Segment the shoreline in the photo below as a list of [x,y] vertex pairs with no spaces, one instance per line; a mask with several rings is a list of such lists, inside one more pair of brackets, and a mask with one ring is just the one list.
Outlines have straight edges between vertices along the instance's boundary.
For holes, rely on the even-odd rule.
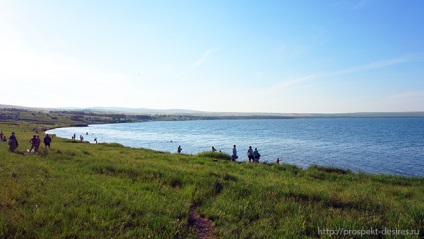
[[[300,168],[300,169],[305,170],[311,167],[320,167],[334,170],[349,171],[354,174],[377,175],[382,175],[398,177],[413,178],[424,178],[424,175],[420,176],[421,175],[412,175],[396,173],[371,173],[359,170],[352,169],[347,167],[340,167],[332,165],[326,164],[312,163],[308,165],[302,165],[285,162],[281,158],[281,165],[288,165]],[[97,144],[101,144],[118,144],[127,149],[143,149],[148,150],[159,153],[178,154],[171,151],[165,151],[144,147],[134,147],[126,145],[116,141],[111,142],[101,142]],[[205,151],[200,151],[196,153],[187,153],[189,154],[182,153],[182,155],[192,156],[196,156],[199,154],[206,152],[212,152],[205,149]],[[86,125],[82,126],[65,126],[47,130],[47,131],[62,128],[84,127],[88,127],[91,125]],[[260,164],[271,165],[276,165],[275,161],[261,161]],[[249,163],[248,160],[243,158],[243,160],[236,161],[235,163]],[[68,137],[60,137],[55,134],[55,136],[65,140],[73,140]],[[95,144],[89,140],[83,140],[84,143]],[[77,139],[73,141],[81,142]],[[93,125],[99,125],[97,124],[90,124]],[[144,123],[142,122],[136,122],[139,123]]]
[[[86,114],[83,112],[51,112],[45,113],[27,110],[29,111],[20,111],[16,114],[16,110],[12,112],[19,117],[19,119],[15,120],[2,120],[2,122],[19,125],[26,122],[36,125],[40,128],[44,126],[48,131],[60,128],[73,127],[89,127],[90,125],[126,123],[140,123],[147,122],[170,121],[185,121],[189,120],[193,121],[204,120],[212,121],[221,120],[271,120],[268,118],[247,118],[244,116],[240,118],[229,117],[215,118],[209,118],[195,117],[191,119],[187,119],[184,115],[179,116],[173,115],[158,116],[154,117],[148,116],[150,120],[140,120],[136,122],[121,121],[126,118],[116,118],[116,115],[112,114],[98,114],[94,113]],[[356,117],[341,117],[341,114],[335,114],[331,117],[325,117],[333,114],[315,114],[319,117],[314,117],[302,115],[280,118],[281,119],[291,119],[295,120],[306,119],[312,120],[313,119],[388,119],[418,119],[422,117],[414,117],[410,115],[415,115],[424,114],[424,112],[404,112],[400,113],[397,113],[397,117],[387,117],[387,115],[392,113],[351,113]],[[423,177],[415,175],[392,173],[387,173],[386,171],[385,175],[398,175],[406,177]],[[296,164],[292,162],[287,162],[293,165],[299,165],[299,167],[306,168],[312,164]],[[358,117],[359,114],[363,114],[374,115],[375,117],[364,116]],[[356,173],[361,173],[360,169],[354,169]],[[275,159],[272,159],[267,161],[272,164]],[[144,116],[137,115],[133,117],[148,117]],[[124,117],[124,115],[120,115],[119,117]],[[133,146],[124,146],[130,148]],[[342,168],[350,168],[348,167],[339,167]],[[369,174],[377,174],[375,173],[366,173]],[[71,137],[63,137],[66,139]],[[325,164],[317,164],[321,166]],[[146,118],[138,118],[141,119],[148,119]],[[135,148],[142,148],[140,147],[132,147]],[[202,150],[197,153],[203,152]],[[111,120],[116,119],[117,121]]]

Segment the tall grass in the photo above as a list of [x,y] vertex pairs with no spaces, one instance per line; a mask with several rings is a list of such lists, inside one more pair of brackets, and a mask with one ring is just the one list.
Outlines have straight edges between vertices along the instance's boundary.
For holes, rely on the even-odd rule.
[[211,151],[203,151],[205,152],[198,153],[197,156],[206,158],[219,159],[227,160],[231,160],[233,158],[228,154],[223,152]]
[[[240,164],[225,160],[210,160],[230,157],[216,153],[202,153],[194,156],[164,153],[142,149],[126,148],[117,144],[89,144],[54,137],[51,150],[42,151],[41,155],[9,153],[6,143],[0,143],[0,238],[198,238],[190,219],[190,213],[194,212],[212,221],[215,235],[220,238],[316,238],[329,236],[319,234],[319,229],[367,230],[372,228],[385,229],[420,230],[420,234],[407,236],[407,238],[424,238],[424,178],[411,178],[396,176],[356,174],[346,170],[315,166],[305,169],[290,165]],[[0,124],[2,132],[16,131],[21,144],[18,150],[29,148],[26,138],[30,139],[32,124]]]

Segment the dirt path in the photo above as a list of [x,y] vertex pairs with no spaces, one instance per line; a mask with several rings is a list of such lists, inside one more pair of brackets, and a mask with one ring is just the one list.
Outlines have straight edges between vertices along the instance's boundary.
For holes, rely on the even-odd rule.
[[199,239],[213,239],[217,238],[213,233],[213,225],[212,221],[206,218],[202,217],[198,214],[195,212],[194,208],[191,208],[191,210],[189,218],[189,224],[194,227],[195,232],[199,235]]

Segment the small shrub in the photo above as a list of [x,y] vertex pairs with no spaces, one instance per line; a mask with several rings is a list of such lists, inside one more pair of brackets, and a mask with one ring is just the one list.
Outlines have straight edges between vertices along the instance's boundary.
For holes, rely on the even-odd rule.
[[[412,178],[408,178],[400,176],[396,176],[392,175],[393,176],[381,175],[373,175],[369,177],[371,178],[371,180],[376,182],[398,186],[411,186],[413,180],[410,179]],[[424,180],[421,181],[424,182]]]
[[237,181],[237,177],[234,176],[230,174],[226,173],[223,175],[223,179],[226,181],[232,181],[236,182]]
[[224,186],[222,182],[218,181],[215,181],[213,185],[213,195],[217,195],[221,193],[223,189]]
[[352,171],[350,170],[343,169],[334,167],[322,166],[314,165],[312,165],[308,168],[310,169],[314,169],[318,171],[321,171],[329,173],[344,174],[352,174]]
[[183,184],[180,178],[173,178],[170,183],[170,186],[173,188],[179,187],[177,188],[179,188],[183,186]]
[[101,144],[109,147],[119,148],[123,148],[125,147],[121,144],[117,143],[101,143]]
[[221,152],[205,151],[200,153],[196,155],[200,157],[205,157],[209,158],[218,159],[231,160],[231,156],[229,154]]

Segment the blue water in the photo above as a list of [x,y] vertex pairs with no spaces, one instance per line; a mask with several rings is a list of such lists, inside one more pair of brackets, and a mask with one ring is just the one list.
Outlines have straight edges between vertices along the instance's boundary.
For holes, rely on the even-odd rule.
[[93,142],[94,137],[100,142],[116,142],[129,147],[144,148],[175,153],[179,144],[183,149],[182,153],[193,154],[210,150],[212,146],[231,155],[233,144],[237,145],[239,161],[247,161],[246,153],[248,146],[257,147],[262,156],[261,162],[274,162],[278,157],[283,162],[303,167],[307,167],[312,164],[345,168],[350,169],[356,172],[377,173],[410,176],[424,176],[424,118],[332,118],[330,119],[250,120],[215,120],[193,121],[169,121],[115,124],[93,125],[86,127],[60,128],[48,131],[60,137],[69,138],[75,133],[79,140],[79,135],[83,135],[85,141]]

